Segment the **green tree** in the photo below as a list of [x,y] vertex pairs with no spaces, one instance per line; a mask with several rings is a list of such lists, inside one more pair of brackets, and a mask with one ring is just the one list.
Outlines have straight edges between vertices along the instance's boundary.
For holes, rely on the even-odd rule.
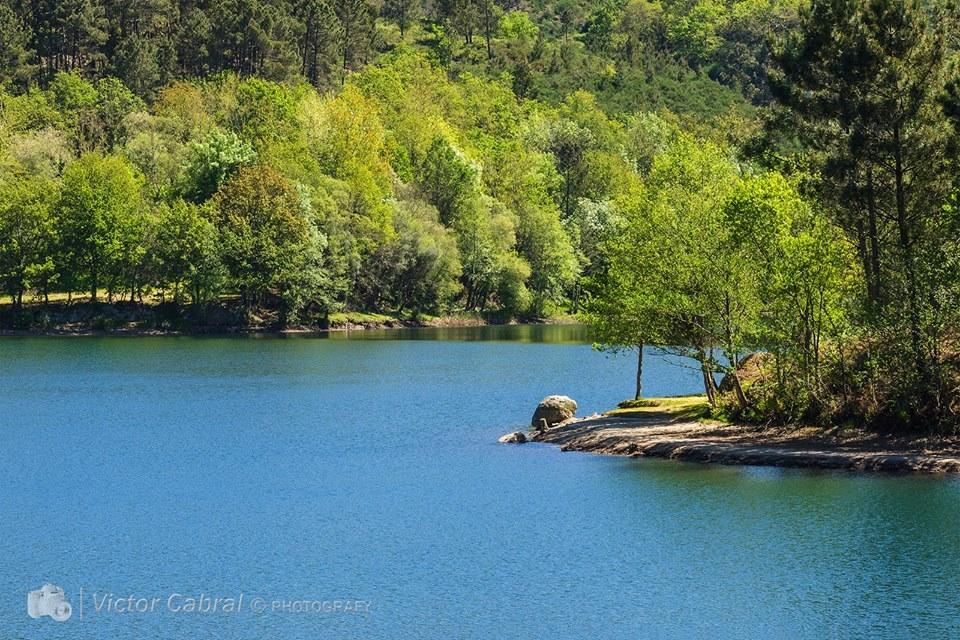
[[310,252],[311,233],[310,224],[304,212],[302,198],[292,184],[274,170],[263,166],[243,167],[224,183],[214,198],[215,224],[219,230],[223,261],[234,284],[238,288],[245,303],[251,305],[264,301],[266,294],[271,293],[283,300],[292,294],[292,286],[297,280],[304,266],[304,259]]
[[240,83],[235,92],[236,105],[232,115],[233,127],[245,142],[253,144],[255,150],[261,153],[271,145],[288,141],[293,137],[297,124],[295,119],[297,104],[295,96],[284,86],[257,78],[253,78]]
[[676,3],[666,15],[666,25],[669,38],[694,67],[698,68],[709,62],[723,41],[718,32],[730,17],[730,11],[723,0],[699,0],[691,4]]
[[439,211],[441,221],[445,224],[451,224],[467,201],[477,193],[477,184],[478,168],[463,153],[444,138],[437,136],[431,144],[419,172],[419,181],[427,198]]
[[73,144],[77,153],[92,151],[100,140],[101,126],[97,111],[99,95],[95,87],[76,72],[67,73],[56,74],[49,87],[53,105],[59,112],[64,129],[72,132]]
[[158,265],[158,285],[162,288],[172,288],[174,301],[180,302],[187,293],[196,307],[213,299],[222,286],[225,275],[219,253],[219,235],[212,221],[213,212],[204,207],[178,199],[172,205],[163,207],[158,218],[154,252]]
[[119,157],[87,154],[69,165],[64,173],[57,215],[57,228],[63,262],[60,266],[66,270],[62,279],[70,292],[85,284],[91,293],[91,301],[97,302],[99,287],[106,286],[110,297],[122,285],[143,244],[141,235],[145,208],[141,198],[141,181],[127,162]]
[[759,275],[762,308],[756,342],[775,355],[775,393],[765,419],[780,413],[779,418],[795,421],[817,419],[815,407],[834,395],[827,382],[832,379],[851,327],[853,289],[860,285],[854,254],[842,231],[801,197],[795,188],[779,173],[750,176],[738,186],[726,206],[727,223],[738,231],[736,238],[742,254],[755,257],[752,265]]
[[55,244],[55,231],[53,221],[53,211],[57,197],[57,185],[50,179],[18,176],[12,180],[0,181],[0,281],[18,309],[22,306],[24,293],[32,288],[46,294],[55,274],[52,258]]
[[103,3],[96,0],[39,0],[30,3],[30,10],[23,12],[33,35],[33,44],[41,64],[43,83],[48,82],[61,72],[94,68],[103,62],[104,56],[103,48],[108,36],[108,25]]
[[[144,98],[151,98],[157,89],[169,82],[177,71],[177,35],[180,19],[180,4],[169,0],[110,0],[106,3],[106,15],[109,26],[109,35],[104,47],[107,73],[119,79],[137,95]],[[204,34],[192,32],[190,38],[202,38]]]
[[480,17],[482,26],[488,60],[493,59],[493,52],[492,43],[498,27],[502,10],[494,0],[479,0]]
[[336,40],[336,44],[340,57],[342,76],[344,81],[349,72],[357,69],[360,64],[366,61],[375,43],[376,34],[375,21],[375,12],[368,0],[332,0],[332,7],[339,23]]
[[26,89],[37,72],[37,66],[32,63],[34,55],[30,45],[30,38],[31,34],[29,28],[20,17],[6,4],[0,4],[0,52],[0,88]]
[[187,155],[182,172],[183,176],[182,193],[186,199],[199,204],[208,200],[232,174],[241,167],[251,164],[256,160],[256,155],[251,146],[242,140],[235,134],[214,130],[202,140],[191,142],[187,148]]
[[400,30],[401,37],[404,37],[407,29],[412,22],[417,19],[420,8],[420,2],[417,0],[386,0],[383,5],[383,15],[395,22]]
[[448,310],[461,290],[459,279],[462,272],[456,240],[453,234],[439,223],[439,218],[434,208],[420,201],[403,200],[396,203],[393,219],[396,230],[393,239],[380,246],[367,261],[360,280],[361,294],[369,308],[389,308],[401,313],[410,309],[416,316],[422,312],[442,312]]
[[536,24],[532,21],[529,14],[523,11],[510,11],[503,14],[499,23],[499,30],[505,38],[518,41],[523,41],[527,44],[528,48],[532,48],[533,43],[539,35],[539,29]]
[[578,265],[571,239],[561,222],[561,210],[552,196],[558,177],[548,155],[534,152],[516,143],[502,144],[488,158],[484,164],[491,169],[484,172],[484,180],[491,195],[499,200],[515,215],[516,251],[528,266],[529,275],[524,282],[530,293],[529,313],[536,316],[542,316],[556,311],[577,279]]
[[313,86],[320,86],[323,79],[328,75],[333,57],[333,50],[336,34],[332,26],[336,24],[337,19],[330,6],[325,0],[307,0],[295,4],[294,13],[300,23],[300,33],[299,50],[301,62],[301,73]]
[[[736,168],[722,148],[685,136],[664,153],[655,158],[643,193],[618,202],[625,224],[608,249],[608,271],[594,284],[595,299],[587,308],[601,332],[600,342],[615,348],[628,348],[651,344],[673,350],[698,362],[710,402],[716,402],[715,372],[722,368],[714,348],[719,346],[726,356],[727,368],[736,369],[739,355],[755,328],[758,305],[758,284],[754,269],[736,250],[736,232],[725,223],[725,205],[738,180]],[[605,319],[621,295],[626,307]]]
[[209,8],[209,32],[211,36],[211,44],[207,49],[213,65],[220,70],[232,70],[244,76],[259,75],[272,79],[284,79],[294,72],[298,62],[295,47],[296,22],[281,4],[262,0],[214,0]]
[[778,71],[773,78],[776,98],[797,118],[796,131],[816,150],[824,178],[823,195],[840,212],[838,219],[858,248],[866,282],[866,308],[877,329],[906,337],[906,343],[890,343],[891,357],[911,356],[898,385],[911,420],[937,422],[948,412],[943,399],[952,395],[944,378],[939,344],[943,329],[957,311],[954,303],[956,285],[943,271],[956,240],[956,217],[950,205],[953,171],[950,159],[955,133],[948,124],[940,100],[951,73],[944,41],[953,19],[912,0],[879,0],[865,4],[848,0],[840,2],[814,1],[801,17],[801,29],[777,57]]
[[563,179],[563,185],[559,200],[564,218],[569,218],[574,214],[574,210],[587,169],[586,162],[587,153],[594,143],[594,138],[590,131],[567,119],[561,119],[549,124],[545,133],[544,146],[554,157],[558,171]]
[[96,88],[98,100],[97,107],[97,114],[101,129],[101,136],[105,147],[110,150],[122,140],[125,134],[123,127],[125,118],[134,112],[146,109],[143,101],[135,95],[121,82],[114,78],[104,78],[98,82]]
[[583,27],[582,34],[582,39],[590,50],[600,54],[610,53],[617,45],[616,30],[622,11],[619,3],[615,0],[605,0],[596,4]]

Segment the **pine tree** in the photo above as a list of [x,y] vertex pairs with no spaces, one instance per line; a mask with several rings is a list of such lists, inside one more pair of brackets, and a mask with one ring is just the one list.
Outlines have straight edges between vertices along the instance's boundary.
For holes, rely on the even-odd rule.
[[815,0],[803,15],[800,33],[777,54],[778,69],[772,76],[774,94],[797,120],[795,131],[818,152],[824,193],[839,211],[839,220],[858,247],[867,285],[866,306],[875,327],[907,339],[901,350],[908,355],[907,384],[925,407],[913,406],[909,412],[939,411],[939,336],[948,315],[956,312],[943,302],[954,299],[956,283],[940,271],[956,238],[954,216],[946,206],[953,186],[950,163],[953,134],[939,100],[948,82],[945,35],[950,16],[931,19],[916,0]]
[[31,34],[26,24],[11,8],[4,4],[0,4],[0,88],[4,87],[21,89],[25,89],[36,74],[37,68],[33,61],[35,54],[31,49],[30,44]]

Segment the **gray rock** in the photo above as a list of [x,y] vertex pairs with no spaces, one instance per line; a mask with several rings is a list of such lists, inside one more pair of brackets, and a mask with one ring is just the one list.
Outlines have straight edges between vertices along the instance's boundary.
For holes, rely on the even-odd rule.
[[527,436],[522,432],[518,431],[516,432],[510,433],[500,437],[498,442],[502,443],[515,444],[522,444],[527,442]]
[[541,427],[541,420],[546,421],[547,426],[551,427],[574,417],[578,406],[576,402],[567,396],[561,396],[555,395],[544,398],[539,404],[533,416],[531,423],[533,427]]

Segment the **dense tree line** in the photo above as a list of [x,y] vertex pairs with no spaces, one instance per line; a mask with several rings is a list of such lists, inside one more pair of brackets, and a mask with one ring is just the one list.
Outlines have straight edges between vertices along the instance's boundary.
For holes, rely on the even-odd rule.
[[[581,268],[571,230],[576,220],[560,210],[565,200],[609,188],[610,176],[598,175],[594,185],[565,186],[554,159],[556,132],[590,119],[590,126],[617,129],[586,93],[557,108],[520,101],[504,83],[469,77],[455,83],[424,54],[401,50],[379,65],[352,76],[341,91],[323,96],[306,84],[286,84],[228,75],[205,81],[175,83],[159,91],[150,106],[113,78],[88,82],[75,71],[58,73],[47,89],[2,96],[3,150],[0,178],[0,275],[16,306],[27,296],[47,298],[51,292],[84,293],[94,300],[159,298],[198,304],[222,294],[237,294],[247,307],[278,306],[285,315],[353,308],[410,313],[498,309],[510,315],[540,315],[562,310]],[[603,160],[604,167],[623,165],[612,146]]]

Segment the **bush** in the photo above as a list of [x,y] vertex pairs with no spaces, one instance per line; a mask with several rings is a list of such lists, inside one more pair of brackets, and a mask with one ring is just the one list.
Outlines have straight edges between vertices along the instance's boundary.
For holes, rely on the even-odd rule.
[[622,409],[647,408],[660,406],[660,402],[650,399],[629,399],[618,403],[618,407]]

